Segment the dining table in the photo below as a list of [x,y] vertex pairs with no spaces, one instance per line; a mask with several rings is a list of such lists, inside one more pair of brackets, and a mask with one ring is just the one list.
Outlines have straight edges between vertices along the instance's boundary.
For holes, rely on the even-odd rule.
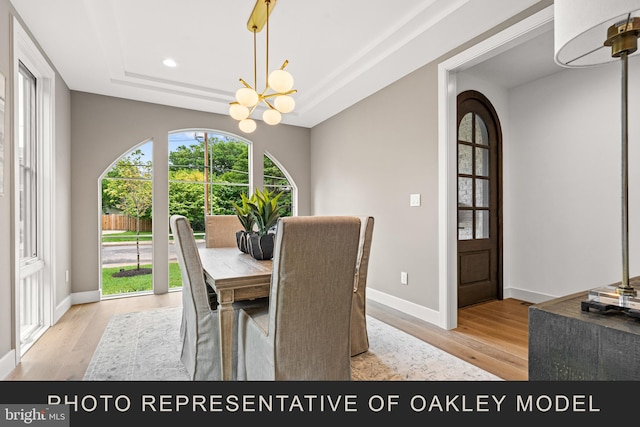
[[240,301],[252,300],[269,296],[272,267],[272,260],[258,260],[250,255],[240,251],[237,247],[200,247],[199,252],[206,281],[216,292],[219,305],[218,310],[219,323],[221,367],[223,380],[233,380],[233,348],[236,337],[233,302]]

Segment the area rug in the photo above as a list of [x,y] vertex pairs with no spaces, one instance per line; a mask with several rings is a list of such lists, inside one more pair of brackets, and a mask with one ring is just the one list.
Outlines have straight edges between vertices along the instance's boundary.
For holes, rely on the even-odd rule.
[[[181,316],[181,307],[173,307],[116,315],[111,318],[84,375],[84,381],[176,381],[187,380],[187,374],[180,361],[180,343],[179,332]],[[502,381],[498,377],[376,319],[368,316],[367,323],[370,346],[368,351],[352,358],[352,380],[360,381]]]

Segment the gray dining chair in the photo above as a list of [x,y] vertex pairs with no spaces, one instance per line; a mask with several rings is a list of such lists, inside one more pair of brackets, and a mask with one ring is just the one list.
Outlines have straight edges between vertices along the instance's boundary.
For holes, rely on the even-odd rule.
[[353,290],[352,310],[351,319],[351,357],[363,353],[369,349],[369,344],[366,317],[366,287],[371,246],[374,224],[374,218],[371,216],[360,216],[361,223],[358,253]]
[[[180,359],[187,371],[191,380],[222,380],[219,324],[219,320],[217,307],[210,304],[205,276],[197,246],[189,220],[183,215],[171,215],[170,220],[170,226],[173,238],[177,260],[180,268],[182,281],[182,315],[180,328],[181,348]],[[264,306],[268,303],[266,298],[234,302],[235,322],[237,322],[237,310],[243,307]],[[233,371],[235,376],[235,365],[237,358],[237,347],[234,343]]]
[[180,359],[187,371],[191,380],[221,380],[221,371],[218,314],[215,308],[210,307],[204,274],[197,246],[189,220],[181,215],[171,215],[170,220],[170,226],[173,236],[177,259],[180,268],[183,286],[182,291],[182,317],[180,331],[182,345]]
[[354,280],[360,230],[360,220],[353,216],[303,216],[281,218],[278,223],[273,261],[269,303],[266,307],[241,309],[238,313],[238,380],[351,380],[350,351],[350,327]]
[[237,215],[205,215],[205,247],[237,247],[236,232],[244,229]]

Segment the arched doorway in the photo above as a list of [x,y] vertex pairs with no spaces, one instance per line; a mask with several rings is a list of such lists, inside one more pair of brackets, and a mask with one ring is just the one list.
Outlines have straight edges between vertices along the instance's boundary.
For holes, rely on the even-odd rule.
[[457,243],[458,293],[458,308],[486,301],[502,298],[502,186],[501,155],[502,136],[500,123],[497,114],[490,101],[480,92],[470,90],[458,94],[457,101],[457,215],[458,232]]

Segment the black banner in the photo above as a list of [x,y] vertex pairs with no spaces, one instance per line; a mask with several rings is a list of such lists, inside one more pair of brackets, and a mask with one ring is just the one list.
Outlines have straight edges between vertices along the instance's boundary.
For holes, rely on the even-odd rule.
[[[75,381],[61,382],[17,381],[3,383],[0,393],[0,426],[8,425],[6,417],[19,418],[20,413],[15,411],[16,405],[24,405],[23,413],[27,414],[31,405],[68,405],[71,426],[88,426],[96,423],[163,422],[185,423],[190,426],[207,425],[219,421],[263,422],[271,420],[281,422],[327,421],[356,419],[360,421],[389,421],[401,416],[403,421],[426,423],[446,421],[484,420],[493,422],[544,421],[570,421],[586,425],[598,425],[616,420],[627,421],[633,418],[636,409],[621,391],[632,389],[638,382],[524,382],[512,381],[394,382],[96,382]],[[14,412],[4,411],[9,405]]]

